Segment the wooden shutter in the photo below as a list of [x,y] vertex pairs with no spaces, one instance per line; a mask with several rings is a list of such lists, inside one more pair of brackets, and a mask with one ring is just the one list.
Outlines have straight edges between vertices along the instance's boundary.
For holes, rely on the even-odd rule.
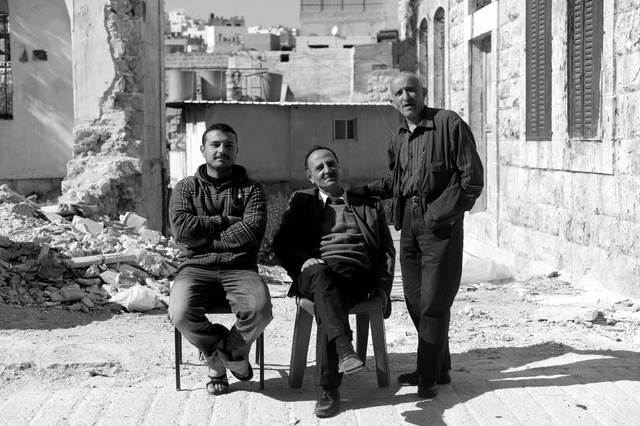
[[597,132],[599,117],[600,93],[600,80],[602,45],[602,0],[569,0],[568,14],[569,18],[568,51],[568,82],[569,92],[568,101],[569,133],[572,138],[592,138],[597,136]]
[[526,90],[527,94],[526,109],[526,134],[527,140],[549,140],[551,136],[551,17],[550,0],[527,0],[527,40],[526,59],[527,67]]

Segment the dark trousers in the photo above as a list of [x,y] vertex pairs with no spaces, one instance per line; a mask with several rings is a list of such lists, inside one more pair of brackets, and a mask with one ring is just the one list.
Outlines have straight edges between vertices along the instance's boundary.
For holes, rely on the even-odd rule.
[[320,386],[340,386],[343,375],[338,372],[338,356],[336,352],[335,338],[341,335],[346,335],[352,340],[352,333],[349,325],[348,316],[349,309],[359,302],[367,299],[370,290],[369,273],[332,259],[327,259],[325,264],[312,265],[303,270],[297,282],[300,295],[313,301],[315,305],[315,315],[317,326],[316,357],[316,368],[315,385]]
[[448,334],[450,321],[450,309],[459,288],[462,271],[463,241],[463,218],[458,219],[451,227],[435,230],[426,229],[421,208],[409,201],[406,206],[402,225],[400,245],[400,259],[406,305],[411,318],[418,332],[417,371],[420,378],[427,383],[439,381],[441,371],[447,371],[451,369]]

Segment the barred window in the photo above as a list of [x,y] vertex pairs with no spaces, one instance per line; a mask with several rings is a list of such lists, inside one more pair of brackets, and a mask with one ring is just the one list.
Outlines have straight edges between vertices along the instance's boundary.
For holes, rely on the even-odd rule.
[[568,97],[569,136],[575,138],[596,138],[599,118],[600,94],[600,79],[603,38],[603,8],[601,0],[568,0]]
[[356,140],[356,119],[334,119],[333,127],[333,131],[334,135],[333,139],[337,141],[342,140]]
[[551,0],[527,0],[526,29],[527,33],[526,64],[527,73],[526,82],[526,140],[551,140],[551,39],[552,35],[551,28]]
[[12,84],[11,63],[10,40],[10,27],[9,14],[0,11],[0,119],[11,119],[13,116],[13,93]]

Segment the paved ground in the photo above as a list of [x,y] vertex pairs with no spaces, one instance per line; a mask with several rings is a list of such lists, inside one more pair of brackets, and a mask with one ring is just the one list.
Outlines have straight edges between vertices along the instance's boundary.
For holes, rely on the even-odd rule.
[[[479,359],[473,352],[454,356],[453,384],[440,387],[440,394],[433,400],[418,400],[413,387],[399,387],[394,383],[388,388],[377,388],[374,370],[369,367],[365,372],[347,378],[342,386],[343,410],[337,417],[325,420],[316,419],[312,413],[316,395],[310,379],[312,368],[308,369],[302,389],[292,390],[287,387],[288,359],[272,359],[267,351],[266,389],[259,391],[257,383],[232,383],[233,392],[214,398],[207,395],[200,376],[185,372],[183,391],[175,391],[170,370],[165,380],[143,386],[133,383],[128,386],[111,387],[107,378],[95,381],[94,387],[63,388],[55,391],[23,391],[9,396],[0,406],[0,424],[5,425],[232,425],[285,424],[387,425],[396,424],[441,425],[637,425],[640,418],[640,358],[637,353],[600,351],[569,353],[556,358],[550,345],[548,357],[531,356],[527,348],[495,349],[493,357]],[[405,364],[412,354],[390,353],[392,365]],[[500,358],[512,358],[513,354],[503,354],[515,350],[520,361],[515,365],[506,365]]]
[[[442,386],[436,399],[422,400],[417,397],[415,387],[401,387],[394,381],[398,374],[410,370],[415,361],[415,334],[401,302],[394,302],[394,313],[386,325],[392,385],[387,388],[378,388],[370,343],[366,371],[346,377],[341,388],[343,401],[341,414],[323,421],[314,417],[313,410],[317,396],[313,382],[314,346],[309,349],[308,365],[301,389],[291,389],[287,386],[290,345],[294,312],[292,300],[279,297],[273,299],[275,319],[266,332],[266,388],[260,391],[258,381],[243,383],[231,378],[231,393],[217,397],[209,396],[204,389],[204,371],[193,348],[185,344],[182,391],[175,391],[173,363],[173,328],[166,318],[166,312],[90,317],[80,313],[43,313],[36,310],[16,309],[0,328],[0,425],[267,425],[392,425],[399,424],[434,425],[640,425],[640,354],[634,345],[613,344],[574,345],[561,343],[557,335],[531,337],[534,342],[521,344],[517,336],[496,342],[480,337],[505,324],[497,313],[482,326],[486,332],[476,331],[454,345],[452,384]],[[572,325],[568,328],[553,326],[556,333],[593,333],[576,336],[567,335],[567,341],[604,338],[592,328]],[[471,299],[462,293],[456,308],[458,337],[462,334],[460,309]],[[41,315],[41,326],[24,326],[27,315]],[[536,323],[530,320],[511,333],[540,334],[525,327]],[[462,325],[470,331],[477,317]],[[73,315],[72,321],[54,315]]]

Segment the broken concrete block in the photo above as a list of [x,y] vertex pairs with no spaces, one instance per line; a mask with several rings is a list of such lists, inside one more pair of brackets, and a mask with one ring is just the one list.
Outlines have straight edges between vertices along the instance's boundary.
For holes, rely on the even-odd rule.
[[70,287],[65,287],[53,293],[51,293],[50,297],[51,301],[56,302],[66,302],[80,300],[86,296],[86,292],[80,289],[69,286]]
[[79,217],[81,216],[74,216],[72,223],[75,228],[80,231],[84,233],[92,235],[96,235],[102,233],[104,229],[104,222],[96,222],[90,219]]
[[9,213],[17,214],[28,217],[32,217],[37,209],[34,204],[27,202],[23,202],[16,204],[9,209]]
[[121,216],[120,219],[125,226],[134,228],[137,231],[148,223],[147,219],[136,214],[131,212],[127,212],[126,214]]
[[599,309],[595,308],[570,308],[564,307],[560,308],[556,307],[546,307],[544,308],[540,308],[535,310],[532,315],[534,320],[542,321],[544,320],[557,322],[560,321],[594,321],[598,316]]
[[96,305],[87,297],[85,297],[80,300],[80,303],[88,308],[92,308]]
[[99,276],[105,284],[108,284],[112,286],[116,286],[116,281],[118,274],[118,272],[110,269],[99,274]]

